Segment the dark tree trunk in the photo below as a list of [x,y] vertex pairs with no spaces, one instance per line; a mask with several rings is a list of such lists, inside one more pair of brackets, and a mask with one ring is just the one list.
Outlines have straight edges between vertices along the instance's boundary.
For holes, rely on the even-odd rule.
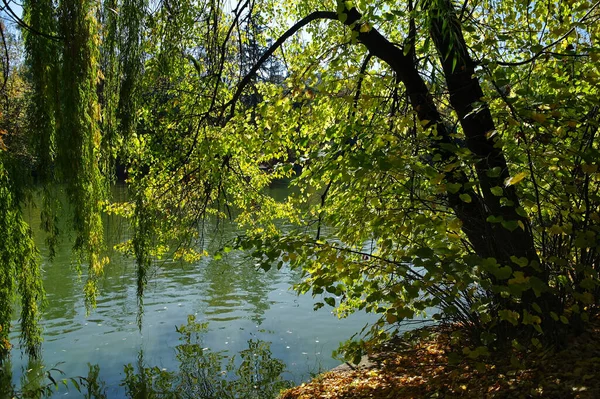
[[[481,195],[474,191],[466,173],[457,169],[446,174],[446,180],[450,183],[458,183],[463,186],[457,193],[447,192],[448,203],[462,223],[462,229],[477,254],[483,258],[492,257],[500,264],[511,266],[514,270],[517,266],[510,257],[527,258],[530,266],[522,269],[525,276],[536,278],[547,285],[548,275],[536,251],[529,219],[516,213],[521,204],[514,186],[504,184],[511,176],[501,147],[497,146],[491,134],[495,129],[494,121],[488,107],[482,103],[483,91],[474,74],[475,64],[467,51],[460,24],[453,11],[451,2],[443,0],[447,4],[445,10],[431,9],[430,34],[438,50],[449,92],[451,105],[456,113],[466,138],[467,148],[472,152]],[[451,133],[444,124],[432,96],[418,70],[414,59],[373,29],[360,33],[360,13],[353,8],[346,11],[348,16],[344,23],[358,32],[358,39],[372,54],[388,64],[398,75],[405,87],[412,107],[421,121],[428,121],[424,128],[435,127],[439,141],[432,145],[442,156],[442,163],[450,163],[456,159],[453,150],[439,144],[452,144]],[[535,301],[546,313],[557,308],[556,300],[547,291],[537,295],[531,288],[523,292],[519,301],[507,301],[497,294],[495,300],[496,305],[518,311],[528,310]],[[501,224],[488,222],[488,216],[501,217],[506,222],[516,223],[518,227],[511,231]],[[460,199],[461,194],[468,194],[472,200],[469,204]],[[502,188],[502,196],[493,195],[491,188]],[[503,196],[509,201],[500,202]],[[489,277],[496,283],[494,276]],[[491,170],[500,172],[495,174]]]
[[[424,128],[435,127],[439,141],[435,146],[442,157],[442,162],[447,164],[455,160],[455,153],[438,144],[450,144],[452,140],[449,132],[443,121],[426,84],[417,69],[414,60],[409,55],[405,55],[401,49],[390,42],[375,29],[365,32],[360,32],[360,27],[355,24],[354,28],[358,33],[358,40],[365,45],[373,56],[377,57],[385,62],[395,71],[405,87],[413,109],[417,114],[420,121],[429,121]],[[446,178],[449,183],[459,183],[462,187],[456,192],[446,192],[449,204],[463,224],[462,229],[480,256],[492,256],[490,253],[477,250],[488,246],[486,238],[488,226],[485,222],[488,215],[481,197],[473,189],[466,174],[458,169],[447,174]],[[348,17],[345,24],[350,26],[361,18],[360,12],[353,8],[347,11]],[[460,200],[460,194],[468,194],[472,200],[470,204]]]
[[[511,264],[510,256],[525,257],[530,261],[540,263],[535,248],[529,220],[515,212],[521,205],[515,189],[512,185],[505,187],[505,182],[510,176],[506,160],[500,147],[495,145],[495,140],[490,136],[495,130],[494,121],[487,105],[481,102],[484,95],[479,83],[475,76],[475,64],[468,53],[459,22],[453,12],[451,3],[447,2],[445,10],[436,9],[430,10],[431,18],[430,34],[439,53],[450,95],[450,102],[457,115],[466,138],[467,147],[475,155],[475,166],[487,213],[496,217],[501,216],[503,220],[520,222],[521,226],[511,232],[499,223],[489,224],[494,239],[486,239],[487,246],[477,250],[480,254],[493,257],[502,263]],[[509,206],[501,204],[501,196],[494,195],[490,190],[495,187],[503,188],[503,196],[513,204]],[[495,168],[500,172],[496,175],[487,173]],[[474,111],[477,103],[478,110]]]

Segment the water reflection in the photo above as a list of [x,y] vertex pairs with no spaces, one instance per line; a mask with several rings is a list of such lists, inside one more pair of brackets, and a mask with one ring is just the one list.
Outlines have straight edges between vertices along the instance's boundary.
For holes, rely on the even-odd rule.
[[[110,398],[124,398],[126,386],[120,385],[124,377],[123,364],[134,361],[142,350],[144,362],[171,371],[180,368],[177,347],[181,343],[174,327],[181,324],[189,314],[197,315],[197,319],[209,322],[208,330],[203,336],[204,346],[225,359],[236,358],[236,368],[242,364],[241,352],[250,349],[250,341],[270,342],[269,349],[274,357],[283,361],[295,383],[303,382],[316,372],[340,364],[329,356],[340,342],[348,338],[375,317],[363,314],[339,321],[326,309],[313,313],[313,298],[306,296],[297,297],[289,287],[299,280],[299,272],[285,268],[261,271],[241,252],[229,252],[219,260],[205,258],[194,264],[184,264],[167,260],[154,265],[145,293],[142,331],[137,328],[136,276],[134,261],[114,252],[99,283],[99,295],[96,309],[86,316],[82,289],[86,270],[79,277],[72,266],[71,241],[65,236],[57,249],[54,261],[50,262],[44,249],[44,234],[40,231],[37,210],[30,210],[30,222],[43,255],[43,278],[48,297],[41,323],[44,329],[43,358],[47,369],[57,365],[68,376],[87,375],[88,363],[100,365],[100,378],[105,382]],[[233,225],[222,222],[217,231],[215,222],[205,224],[205,244],[208,249],[214,249],[231,241],[237,233]],[[17,346],[12,352],[12,368],[0,377],[20,387],[21,377],[27,374],[32,378],[27,359],[20,356],[16,329],[10,338]],[[108,216],[105,220],[106,243],[113,245],[129,237],[123,219]],[[288,190],[276,189],[272,196],[284,197]],[[114,195],[125,195],[125,187],[116,187]],[[225,370],[229,381],[235,377],[235,371]],[[62,386],[53,396],[57,397],[67,392]],[[65,222],[62,232],[68,231]]]
[[249,315],[255,323],[260,324],[264,321],[264,314],[274,302],[267,299],[268,295],[274,284],[279,282],[280,278],[276,273],[265,273],[255,270],[250,266],[241,267],[237,266],[238,260],[229,258],[228,261],[217,261],[209,263],[204,270],[206,279],[209,283],[206,290],[207,294],[203,299],[207,307],[205,314],[209,320],[229,321],[240,317],[238,310]]
[[272,356],[269,342],[252,339],[247,341],[247,348],[239,352],[236,356],[228,357],[225,351],[214,352],[202,345],[202,334],[207,330],[207,323],[198,323],[190,316],[187,325],[179,327],[180,343],[176,348],[179,370],[171,371],[157,367],[145,367],[142,352],[140,353],[136,369],[130,364],[125,367],[125,377],[122,384],[126,389],[127,396],[131,398],[165,398],[232,399],[268,399],[275,398],[281,390],[289,387],[294,383],[284,379],[285,365],[283,361]]
[[0,363],[0,398],[9,398],[14,390],[14,386],[12,382],[12,366],[11,362],[7,360],[3,363]]
[[[135,365],[129,364],[124,366],[124,377],[120,384],[124,388],[126,397],[134,399],[170,398],[221,399],[275,399],[281,390],[291,387],[293,382],[284,378],[286,367],[283,361],[274,357],[271,351],[271,343],[257,339],[248,339],[245,349],[231,357],[226,351],[213,351],[203,345],[203,336],[208,332],[208,323],[198,323],[194,316],[188,316],[188,323],[177,328],[180,343],[175,347],[178,366],[173,370],[145,364],[144,351],[139,351]],[[10,372],[0,375],[0,393],[2,397],[39,398],[52,393],[53,389],[62,384],[68,387],[69,393],[89,398],[103,399],[109,397],[106,385],[100,375],[101,370],[98,365],[88,365],[88,377],[70,377],[63,379],[62,372],[56,368],[44,371],[42,364],[30,364],[27,372],[22,375],[21,388],[17,391],[11,381]]]

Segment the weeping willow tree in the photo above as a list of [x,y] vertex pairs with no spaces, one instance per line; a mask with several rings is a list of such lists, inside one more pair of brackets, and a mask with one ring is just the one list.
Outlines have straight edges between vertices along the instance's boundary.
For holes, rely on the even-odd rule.
[[[6,150],[0,153],[0,192],[2,208],[1,234],[4,238],[0,250],[3,270],[0,288],[2,305],[0,315],[3,357],[9,353],[9,338],[14,299],[17,291],[21,299],[21,334],[27,354],[37,356],[41,338],[38,323],[43,295],[38,252],[33,242],[31,231],[23,218],[22,211],[26,199],[37,187],[41,187],[42,204],[41,217],[42,227],[48,234],[48,243],[52,256],[58,239],[59,192],[64,187],[70,204],[68,210],[75,233],[74,251],[77,255],[77,266],[87,266],[87,280],[85,285],[86,305],[90,308],[95,305],[97,279],[107,261],[102,255],[103,245],[103,231],[100,211],[106,188],[105,181],[100,169],[103,157],[101,150],[101,109],[98,96],[98,91],[101,75],[99,67],[100,30],[97,18],[100,3],[93,1],[61,1],[58,6],[52,1],[31,1],[23,3],[23,20],[12,13],[23,29],[26,57],[25,64],[29,85],[28,124],[20,134],[28,138],[30,160],[8,167],[19,151],[8,141]],[[33,185],[31,178],[20,179],[15,170],[26,170],[25,175],[35,173],[39,185]],[[14,96],[6,101],[15,101]]]
[[100,51],[100,67],[103,77],[100,81],[99,90],[99,99],[102,109],[102,118],[101,123],[103,160],[102,169],[104,175],[108,177],[107,181],[113,181],[116,161],[119,147],[118,143],[119,133],[117,118],[117,112],[119,100],[120,74],[119,50],[118,42],[120,36],[118,12],[118,0],[111,0],[103,2],[101,13],[101,35],[102,45]]
[[45,37],[25,29],[23,33],[31,87],[31,100],[28,112],[29,124],[29,130],[36,133],[31,135],[31,139],[33,146],[33,152],[37,155],[39,164],[38,173],[43,189],[41,219],[42,227],[48,233],[46,241],[50,252],[50,257],[54,256],[59,234],[58,225],[59,203],[56,190],[56,177],[53,166],[56,155],[56,128],[59,99],[58,89],[59,85],[59,41],[50,35],[56,35],[57,27],[53,1],[24,2],[24,21],[38,31],[45,33],[51,37]]
[[[23,78],[25,72],[19,62],[19,49],[14,37],[2,22],[0,26],[3,47],[2,70],[4,78],[0,90],[0,232],[1,239],[0,248],[0,363],[10,354],[11,344],[9,339],[11,331],[11,322],[16,310],[20,309],[20,335],[24,351],[31,356],[37,356],[40,350],[41,332],[38,323],[44,298],[44,291],[41,281],[40,259],[31,231],[23,216],[23,207],[28,201],[29,193],[27,188],[31,178],[31,157],[28,151],[28,141],[25,133],[28,129],[26,113],[30,110],[29,103],[37,101],[43,104],[43,97],[51,93],[52,79],[49,75],[41,76],[41,85],[40,96],[28,100],[27,95],[29,87]],[[44,24],[39,19],[43,17],[35,13],[31,15],[25,14],[26,19],[38,19],[35,23]],[[45,61],[31,66],[39,72],[45,69]],[[42,108],[34,118],[43,118],[47,115]],[[34,145],[42,146],[41,142],[35,142]],[[44,53],[50,54],[51,50]]]
[[105,187],[99,165],[101,139],[100,124],[101,111],[97,93],[97,87],[100,79],[99,62],[99,25],[96,19],[99,5],[96,1],[72,1],[64,0],[59,4],[59,31],[64,40],[62,51],[63,63],[61,70],[61,81],[65,83],[60,96],[59,128],[57,132],[57,157],[61,182],[66,183],[66,191],[69,199],[73,206],[73,226],[76,232],[74,249],[79,255],[81,263],[88,264],[88,278],[85,289],[89,304],[94,306],[96,294],[96,280],[108,260],[100,255],[103,248],[103,232],[101,216],[101,202],[105,197]]
[[26,354],[34,357],[38,355],[41,342],[41,331],[38,325],[40,306],[43,300],[44,294],[41,278],[39,255],[34,243],[31,230],[24,219],[21,208],[21,204],[14,196],[14,183],[10,179],[1,159],[0,160],[0,232],[3,238],[0,244],[1,264],[0,287],[0,361],[8,356],[11,347],[9,336],[17,292],[20,299],[20,322],[21,336]]
[[0,24],[0,31],[6,52],[1,66],[3,79],[0,89],[0,238],[0,315],[0,364],[6,359],[11,349],[9,338],[11,331],[11,321],[15,311],[19,310],[21,338],[24,350],[28,355],[35,356],[39,354],[41,339],[41,332],[38,325],[39,311],[44,299],[44,291],[41,282],[39,255],[34,243],[31,230],[24,219],[22,206],[27,200],[27,191],[24,186],[30,180],[28,176],[30,169],[22,167],[30,160],[26,150],[24,132],[26,128],[26,95],[27,87],[22,77],[23,70],[14,62],[18,55],[15,46],[14,36],[10,36],[4,24]]
[[[129,182],[133,200],[129,203],[116,206],[110,210],[132,216],[133,238],[122,248],[136,255],[138,266],[138,296],[141,300],[152,260],[168,256],[192,262],[207,254],[202,245],[205,223],[208,218],[229,218],[238,209],[248,209],[259,204],[266,211],[244,216],[249,229],[264,222],[273,228],[271,218],[281,213],[280,205],[260,192],[272,179],[286,174],[280,171],[268,175],[261,172],[258,164],[272,160],[274,147],[248,135],[248,142],[241,140],[235,125],[224,123],[229,116],[219,115],[230,94],[232,77],[240,73],[239,68],[248,66],[243,49],[250,44],[248,29],[252,6],[250,2],[240,3],[229,13],[223,3],[218,1],[196,2],[164,1],[153,15],[147,17],[147,37],[145,47],[148,55],[139,89],[138,125],[127,141]],[[284,157],[286,151],[278,149],[277,156]],[[253,129],[251,120],[246,129]]]

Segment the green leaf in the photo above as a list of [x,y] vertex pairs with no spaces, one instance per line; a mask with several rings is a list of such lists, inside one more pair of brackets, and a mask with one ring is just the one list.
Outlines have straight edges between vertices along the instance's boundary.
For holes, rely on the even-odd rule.
[[502,216],[495,216],[491,215],[486,218],[486,220],[487,222],[492,223],[500,223],[504,220]]
[[462,188],[462,184],[456,183],[449,183],[445,185],[449,193],[455,194],[456,193]]
[[495,167],[485,172],[490,177],[495,178],[493,177],[498,177],[500,176],[502,171],[500,167]]
[[520,266],[521,267],[525,267],[529,264],[529,260],[525,257],[521,257],[519,258],[515,256],[511,256],[510,258],[512,262]]
[[510,323],[514,326],[518,325],[519,316],[520,317],[518,313],[514,311],[504,309],[506,310],[500,310],[498,313],[500,319],[506,321]]
[[490,192],[491,191],[493,195],[498,196],[502,196],[503,194],[503,189],[500,187],[497,186],[490,188]]
[[472,199],[470,195],[465,193],[464,194],[460,194],[459,197],[463,202],[467,203],[471,203],[472,201]]
[[518,215],[524,218],[526,218],[529,216],[523,207],[517,207],[516,210],[515,210]]
[[512,231],[516,230],[519,226],[518,221],[510,220],[512,221],[502,221],[501,223],[504,228],[512,232]]
[[535,276],[529,276],[528,281],[536,297],[540,297],[542,293],[548,291],[549,287],[548,286],[544,281],[539,278]]
[[494,276],[498,279],[501,280],[505,280],[511,277],[513,271],[511,267],[507,266],[503,266],[493,271]]

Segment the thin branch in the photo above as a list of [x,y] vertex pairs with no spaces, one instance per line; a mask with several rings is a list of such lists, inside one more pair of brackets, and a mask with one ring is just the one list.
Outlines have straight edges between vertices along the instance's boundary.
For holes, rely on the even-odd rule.
[[[249,0],[246,0],[243,4],[240,1],[233,12],[235,17],[227,32],[224,40],[220,49],[220,60],[219,69],[216,75],[217,78],[213,92],[210,105],[206,114],[208,118],[209,113],[214,107],[216,103],[222,75],[224,68],[228,41],[234,29],[237,24],[242,12],[249,4]],[[184,158],[184,162],[187,162],[195,149],[197,144],[200,130],[198,125],[193,142]],[[218,30],[218,23],[215,16],[214,26],[215,30]],[[215,35],[215,41],[219,39],[215,33]]]
[[330,180],[321,196],[321,212],[319,212],[318,223],[316,238],[316,241],[320,239],[321,228],[322,222],[322,208],[324,207],[327,196],[328,193],[332,184],[332,180]]
[[327,19],[334,20],[338,19],[337,13],[329,11],[317,11],[310,14],[298,22],[290,28],[272,44],[269,48],[261,57],[244,78],[238,85],[237,89],[233,97],[223,108],[219,119],[222,119],[223,115],[228,107],[230,107],[229,117],[226,119],[228,120],[232,118],[235,112],[236,104],[240,97],[243,91],[247,85],[266,61],[285,41],[299,30],[314,20],[323,19]]
[[0,34],[5,54],[6,64],[4,68],[3,69],[4,80],[1,88],[0,87],[0,92],[4,92],[5,89],[8,82],[9,77],[10,61],[9,53],[4,31],[4,24],[0,22]]
[[35,34],[54,41],[63,41],[65,38],[61,36],[56,36],[41,32],[35,29],[22,20],[11,8],[6,0],[2,0],[6,10],[19,26]]
[[[575,31],[576,27],[574,26],[560,37],[551,43],[545,46],[538,52],[528,59],[520,61],[514,62],[507,62],[497,61],[496,64],[503,66],[519,66],[527,64],[532,62],[547,52],[547,50],[551,48],[559,43],[565,39],[572,33]],[[583,23],[590,15],[600,4],[600,1],[597,1],[588,11],[577,23]]]
[[409,51],[408,53],[412,59],[416,59],[416,37],[417,31],[414,14],[415,10],[414,9],[414,5],[412,0],[409,0],[408,4],[410,16],[409,25],[409,33],[406,39],[406,45],[409,46]]
[[353,106],[351,114],[349,119],[354,119],[358,106],[358,102],[360,98],[362,90],[362,86],[368,64],[372,58],[373,55],[369,52],[363,61],[359,73],[356,91],[353,101]]
[[469,0],[465,0],[461,8],[461,11],[459,15],[459,21],[463,22],[463,17],[465,12],[467,8],[467,6],[469,2]]

